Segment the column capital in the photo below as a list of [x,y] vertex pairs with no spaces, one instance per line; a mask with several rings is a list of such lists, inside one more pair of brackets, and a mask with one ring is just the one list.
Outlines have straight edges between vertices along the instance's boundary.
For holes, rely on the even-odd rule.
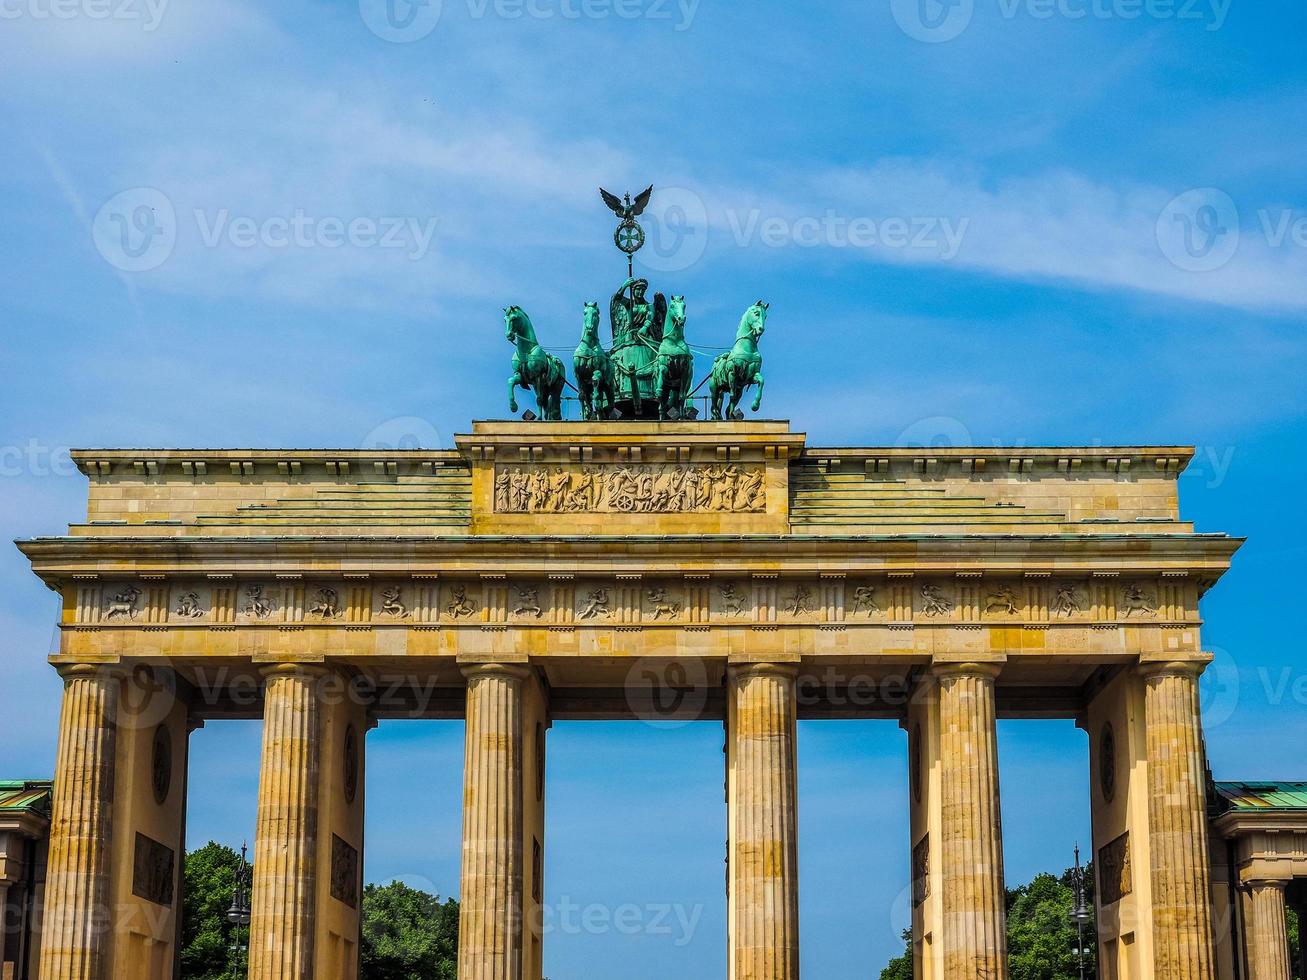
[[1203,673],[1212,659],[1211,655],[1203,655],[1200,659],[1141,661],[1137,667],[1138,673],[1147,679],[1165,676],[1188,677],[1196,679]]
[[120,663],[105,663],[101,664],[87,663],[68,664],[56,665],[57,671],[66,684],[74,679],[121,679],[127,675],[128,671],[126,666]]
[[258,673],[265,679],[271,679],[281,677],[301,676],[311,678],[324,677],[332,671],[325,663],[311,662],[303,663],[287,662],[258,666]]
[[953,677],[975,677],[989,679],[996,679],[1002,671],[1005,662],[953,661],[933,661],[930,669],[932,674],[938,678]]
[[533,668],[527,664],[501,663],[484,663],[480,664],[461,664],[460,669],[466,679],[470,680],[476,677],[487,676],[500,676],[523,680],[529,679],[534,673]]
[[1242,887],[1251,890],[1275,889],[1279,891],[1284,892],[1292,881],[1291,873],[1286,872],[1286,877],[1269,877],[1264,875],[1248,876],[1243,873],[1239,874]]
[[800,665],[796,663],[756,662],[752,663],[732,663],[728,665],[728,672],[731,677],[758,675],[775,675],[790,679],[796,679],[800,671]]

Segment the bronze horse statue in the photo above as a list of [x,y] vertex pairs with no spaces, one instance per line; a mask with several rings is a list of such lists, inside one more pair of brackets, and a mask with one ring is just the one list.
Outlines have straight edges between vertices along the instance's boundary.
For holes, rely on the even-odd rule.
[[686,305],[684,296],[672,296],[668,302],[667,314],[654,368],[654,393],[659,403],[659,420],[678,419],[684,416],[692,385],[693,355],[685,340]]
[[583,418],[587,420],[601,420],[609,417],[615,400],[615,390],[613,364],[608,352],[604,350],[599,337],[600,309],[597,303],[587,302],[584,309],[581,341],[574,354],[573,366]]
[[508,381],[510,412],[516,414],[518,407],[514,391],[519,387],[533,389],[541,418],[547,421],[561,421],[561,397],[566,380],[563,362],[557,357],[548,353],[540,346],[528,315],[518,305],[505,308],[505,337],[517,348],[512,360],[513,372]]
[[757,393],[751,408],[754,413],[759,410],[763,394],[764,380],[761,372],[762,358],[757,345],[764,332],[769,305],[760,300],[746,311],[738,327],[734,346],[731,351],[719,355],[714,361],[710,379],[710,389],[712,401],[712,418],[719,421],[723,419],[723,401],[729,392],[730,399],[725,418],[743,418],[738,406],[748,388],[757,385]]

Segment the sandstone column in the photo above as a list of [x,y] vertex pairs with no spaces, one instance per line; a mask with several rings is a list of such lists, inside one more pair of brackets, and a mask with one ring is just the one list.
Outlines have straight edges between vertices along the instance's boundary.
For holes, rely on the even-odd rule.
[[1155,973],[1170,980],[1211,980],[1214,974],[1214,953],[1210,898],[1210,876],[1205,791],[1206,771],[1200,721],[1197,680],[1203,664],[1174,662],[1142,665],[1141,669],[1146,679],[1145,721],[1149,782],[1148,816],[1151,853],[1152,913]]
[[799,973],[796,756],[796,667],[759,664],[732,668],[730,676],[730,817],[730,980],[797,980]]
[[523,789],[522,785],[523,686],[530,672],[521,666],[483,665],[464,669],[468,680],[466,718],[461,897],[458,972],[460,980],[521,980],[523,959]]
[[251,905],[249,976],[252,980],[308,980],[312,977],[315,903],[321,713],[318,685],[321,669],[293,664],[274,667],[265,672],[264,724]]
[[1290,980],[1292,973],[1290,960],[1286,918],[1285,889],[1288,882],[1280,880],[1255,880],[1248,883],[1250,895],[1251,920],[1248,924],[1250,933],[1247,944],[1250,975],[1249,980]]
[[110,828],[114,786],[119,679],[105,667],[75,666],[61,670],[65,681],[55,775],[39,973],[42,980],[107,980],[105,968],[109,920],[108,900]]
[[942,954],[946,980],[998,980],[1007,976],[1005,926],[1005,895],[997,745],[995,683],[1000,668],[984,663],[937,664],[934,669],[939,681],[941,805],[940,864],[942,896]]

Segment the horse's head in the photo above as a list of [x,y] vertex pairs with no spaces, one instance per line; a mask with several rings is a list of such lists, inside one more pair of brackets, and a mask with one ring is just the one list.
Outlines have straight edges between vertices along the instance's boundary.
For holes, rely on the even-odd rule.
[[669,320],[674,322],[678,327],[683,327],[686,320],[686,306],[685,297],[683,296],[671,296],[668,300],[668,307],[667,316]]
[[737,332],[737,339],[750,339],[756,342],[764,335],[769,306],[770,305],[760,300],[745,312]]
[[523,309],[515,305],[505,309],[505,337],[511,343],[517,343],[519,339],[534,341],[536,337],[529,317]]
[[599,326],[601,319],[600,306],[595,302],[587,302],[584,307],[583,318],[583,337],[588,340],[597,339]]

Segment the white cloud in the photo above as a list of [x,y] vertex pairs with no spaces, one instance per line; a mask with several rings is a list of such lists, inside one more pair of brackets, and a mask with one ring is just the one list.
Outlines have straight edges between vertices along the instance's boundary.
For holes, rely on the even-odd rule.
[[[1256,205],[1240,207],[1240,251],[1226,265],[1209,272],[1187,272],[1171,261],[1159,243],[1158,224],[1171,201],[1189,188],[1166,189],[1150,184],[1107,185],[1065,170],[1036,176],[998,179],[940,161],[891,160],[867,168],[839,170],[809,177],[802,182],[810,209],[834,207],[847,216],[944,216],[967,223],[965,239],[954,263],[1005,278],[1058,280],[1097,288],[1138,290],[1196,301],[1257,310],[1291,310],[1307,308],[1307,250],[1288,242],[1276,247],[1263,232]],[[939,262],[929,250],[880,248],[867,254],[879,262]]]

